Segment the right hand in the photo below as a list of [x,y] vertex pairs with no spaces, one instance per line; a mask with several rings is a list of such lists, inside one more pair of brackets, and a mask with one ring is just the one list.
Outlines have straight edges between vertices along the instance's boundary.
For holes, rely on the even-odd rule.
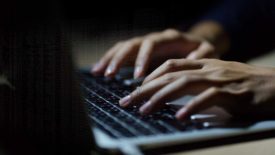
[[135,66],[134,78],[143,77],[148,72],[148,68],[153,66],[157,67],[165,61],[172,58],[185,58],[189,59],[212,58],[217,57],[214,46],[209,42],[205,39],[190,34],[186,34],[176,30],[170,29],[161,32],[153,33],[140,37],[138,37],[118,43],[109,50],[100,60],[93,68],[92,72],[97,75],[99,74],[103,74],[108,77],[113,77],[123,65],[131,65]]
[[140,102],[146,100],[148,101],[140,106],[139,111],[143,114],[149,114],[164,107],[166,102],[167,103],[185,95],[193,95],[194,97],[178,110],[175,117],[180,120],[184,120],[191,115],[211,107],[216,106],[220,107],[232,114],[232,116],[251,118],[274,118],[275,110],[275,68],[259,67],[237,62],[225,61],[214,59],[186,60],[187,59],[175,59],[173,60],[169,60],[158,68],[145,79],[142,85],[135,90],[130,94],[120,100],[119,102],[121,107],[127,107],[142,103]]

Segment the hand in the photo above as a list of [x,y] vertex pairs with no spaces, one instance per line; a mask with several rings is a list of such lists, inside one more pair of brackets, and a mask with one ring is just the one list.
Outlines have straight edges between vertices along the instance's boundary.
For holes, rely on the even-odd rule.
[[147,77],[142,85],[139,89],[134,91],[128,96],[120,100],[120,105],[124,107],[136,104],[145,99],[149,99],[145,104],[141,106],[140,111],[143,114],[148,114],[155,110],[162,107],[168,102],[179,97],[187,94],[196,95],[196,97],[192,99],[176,113],[176,117],[181,120],[186,118],[192,114],[213,106],[219,106],[223,108],[234,115],[247,116],[274,116],[275,110],[275,70],[271,68],[264,68],[252,66],[246,64],[235,62],[231,62],[212,59],[191,60],[183,59],[177,59],[173,60],[169,60],[158,68]]
[[169,29],[162,32],[152,33],[142,37],[138,37],[122,42],[118,43],[108,51],[94,67],[92,71],[95,74],[101,74],[105,73],[105,76],[111,77],[115,75],[118,71],[121,66],[126,64],[131,65],[135,65],[134,77],[137,78],[145,75],[149,67],[154,66],[158,66],[170,58],[179,58],[196,59],[210,57],[217,57],[214,47],[206,40],[195,36],[196,35],[185,34],[179,31]]

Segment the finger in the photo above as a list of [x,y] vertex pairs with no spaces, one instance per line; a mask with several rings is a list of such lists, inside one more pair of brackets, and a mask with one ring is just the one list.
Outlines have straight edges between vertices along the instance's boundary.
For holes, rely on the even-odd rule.
[[108,50],[106,54],[100,59],[100,61],[95,64],[92,69],[92,73],[95,74],[99,74],[104,73],[104,72],[108,65],[111,59],[119,48],[121,47],[123,43],[117,43],[115,46]]
[[138,54],[135,65],[134,77],[137,78],[144,76],[147,69],[148,68],[151,56],[154,49],[154,42],[151,40],[148,39],[144,40],[138,53]]
[[206,109],[212,106],[219,104],[224,104],[230,100],[230,97],[228,96],[224,93],[218,88],[214,87],[211,87],[206,90],[191,100],[182,108],[176,113],[176,118],[180,120],[183,120],[187,118],[191,115],[198,112]]
[[152,82],[145,86],[139,87],[135,90],[129,95],[125,97],[119,101],[120,106],[125,107],[131,106],[137,104],[138,104],[150,97],[152,94],[165,85],[165,84],[157,82]]
[[136,41],[130,41],[124,44],[123,47],[120,48],[115,55],[111,60],[111,61],[108,66],[105,72],[105,76],[109,77],[113,77],[118,71],[120,67],[121,67],[125,60],[130,58],[130,55],[132,59],[134,57],[131,55],[136,55],[137,51],[139,47],[139,43],[136,39]]
[[134,91],[129,95],[120,100],[120,105],[124,107],[130,106],[145,100],[149,98],[151,96],[157,91],[166,85],[172,82],[177,79],[180,75],[183,75],[180,73],[173,73],[167,76],[163,76],[153,80],[144,85],[143,85]]
[[218,57],[215,55],[214,48],[211,44],[210,44],[206,42],[204,42],[198,47],[199,48],[195,50],[190,53],[187,57],[187,59],[194,60],[203,58]]
[[151,112],[156,110],[162,106],[166,103],[181,96],[183,96],[187,94],[197,94],[205,90],[210,85],[208,81],[197,76],[188,76],[190,77],[186,77],[179,79],[172,83],[164,87],[152,96],[148,102],[143,105],[140,109],[141,114],[146,114],[151,113]]
[[144,84],[145,84],[150,81],[159,77],[169,72],[175,72],[181,70],[199,69],[202,68],[203,64],[199,61],[196,61],[184,59],[171,59],[167,61],[159,67],[149,75],[146,77],[143,83]]

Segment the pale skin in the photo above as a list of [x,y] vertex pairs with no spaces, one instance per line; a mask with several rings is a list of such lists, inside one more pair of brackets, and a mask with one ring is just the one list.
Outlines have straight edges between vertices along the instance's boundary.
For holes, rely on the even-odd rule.
[[135,66],[135,71],[133,76],[136,78],[144,76],[148,72],[148,68],[150,67],[160,59],[167,60],[162,65],[157,63],[155,70],[147,76],[139,89],[134,91],[129,95],[120,100],[120,106],[126,107],[141,103],[142,99],[148,101],[140,107],[141,114],[149,114],[159,109],[172,100],[187,94],[197,96],[191,100],[176,113],[176,118],[182,120],[193,114],[212,106],[219,106],[223,108],[234,115],[251,116],[272,116],[275,111],[274,105],[275,99],[275,68],[270,68],[258,67],[236,62],[230,62],[213,59],[203,59],[206,58],[218,58],[229,48],[229,42],[225,33],[219,24],[212,21],[204,21],[194,26],[188,32],[184,33],[177,30],[169,29],[162,32],[153,33],[143,36],[134,38],[118,43],[107,52],[95,66],[92,71],[93,74],[98,75],[103,74],[108,77],[113,77],[118,71],[122,67],[127,64]]
[[187,60],[186,59],[173,59],[167,61],[148,76],[147,77],[139,89],[132,92],[131,94],[120,100],[120,105],[123,107],[127,107],[141,102],[138,102],[145,99],[149,100],[139,108],[142,114],[149,114],[165,105],[165,103],[184,95],[189,94],[197,96],[191,100],[176,113],[176,119],[183,120],[193,114],[213,106],[219,106],[223,108],[234,115],[247,116],[270,116],[274,115],[275,109],[275,68],[270,68],[258,67],[236,62],[223,61],[215,59]]
[[[228,44],[222,28],[219,24],[211,21],[206,21],[200,23],[193,27],[190,31],[185,33],[174,29],[168,29],[161,32],[157,32],[151,33],[147,35],[133,38],[128,40],[119,42],[115,45],[101,58],[99,62],[95,64],[92,70],[93,74],[103,74],[108,77],[113,77],[123,65],[131,65],[135,66],[135,71],[133,76],[136,78],[144,76],[147,72],[150,66],[158,66],[166,60],[173,58],[202,59],[200,58],[218,58],[222,52],[226,50]],[[217,42],[223,40],[224,43]],[[162,62],[157,61],[159,60],[163,60]],[[154,63],[160,63],[158,64],[152,64]]]

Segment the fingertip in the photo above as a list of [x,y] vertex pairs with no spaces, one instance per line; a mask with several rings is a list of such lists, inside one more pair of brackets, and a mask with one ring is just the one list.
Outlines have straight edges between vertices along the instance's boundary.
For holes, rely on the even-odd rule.
[[123,98],[119,101],[119,105],[122,107],[127,107],[129,104],[131,100],[131,95],[129,95]]
[[177,112],[175,117],[179,120],[181,121],[186,119],[188,116],[189,115],[188,112],[187,108],[183,108],[181,109]]
[[140,78],[142,76],[143,72],[143,68],[140,66],[138,66],[135,68],[134,75],[135,80],[136,78]]
[[113,77],[115,73],[115,69],[113,65],[112,65],[110,66],[106,69],[106,70],[104,74],[105,77]]
[[140,107],[139,112],[144,115],[146,115],[150,113],[151,111],[151,105],[150,107],[151,102],[149,101],[147,102],[142,106]]
[[111,74],[112,72],[109,68],[105,71],[104,76],[109,77]]

